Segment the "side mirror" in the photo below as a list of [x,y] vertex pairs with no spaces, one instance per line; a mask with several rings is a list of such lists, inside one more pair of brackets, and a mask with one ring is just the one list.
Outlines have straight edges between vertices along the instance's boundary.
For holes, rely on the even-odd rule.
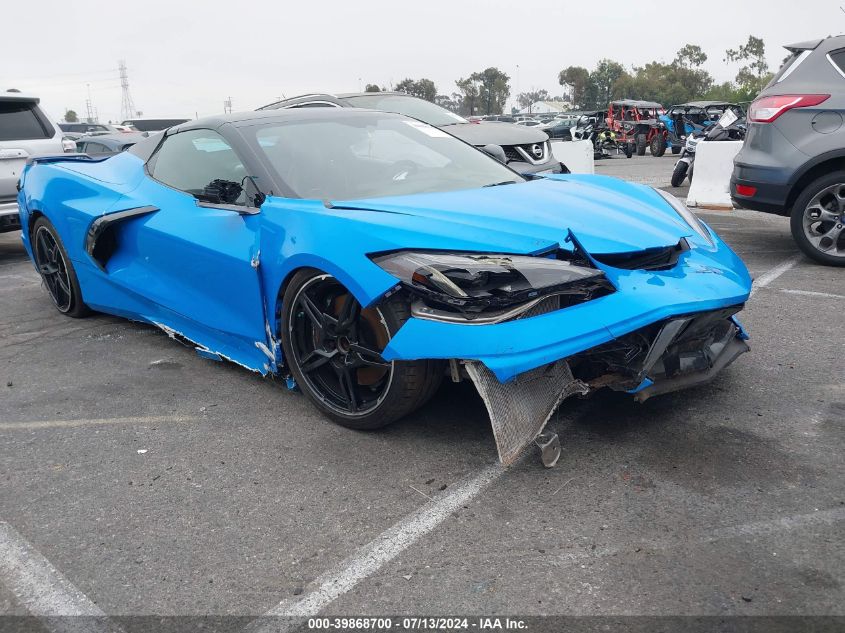
[[201,200],[212,203],[233,204],[239,198],[242,191],[242,186],[238,183],[231,181],[216,179],[204,187],[203,193],[197,196]]
[[503,149],[500,145],[493,144],[489,144],[482,147],[481,149],[486,153],[500,162],[504,164],[508,163],[505,153]]

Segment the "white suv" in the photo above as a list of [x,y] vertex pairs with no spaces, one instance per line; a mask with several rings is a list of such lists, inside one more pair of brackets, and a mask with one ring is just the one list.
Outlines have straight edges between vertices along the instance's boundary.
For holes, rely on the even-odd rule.
[[0,233],[21,229],[17,201],[17,191],[16,184],[29,156],[59,155],[63,153],[62,133],[58,126],[53,124],[38,106],[39,99],[14,91],[0,92]]

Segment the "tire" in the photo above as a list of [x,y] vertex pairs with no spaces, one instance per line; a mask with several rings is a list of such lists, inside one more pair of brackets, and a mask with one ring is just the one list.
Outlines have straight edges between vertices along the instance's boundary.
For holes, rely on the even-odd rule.
[[626,158],[631,158],[633,154],[633,144],[631,143],[625,143],[624,146],[624,151]]
[[689,167],[687,174],[687,177],[691,185],[693,179],[694,163],[694,161]]
[[83,300],[81,288],[71,260],[53,224],[46,217],[40,216],[34,224],[30,236],[30,241],[36,265],[43,282],[57,310],[68,317],[81,318],[89,315],[91,311]]
[[815,261],[827,265],[840,267],[845,266],[845,192],[845,170],[838,170],[818,178],[805,187],[798,196],[792,208],[790,225],[793,238],[802,252]]
[[637,156],[644,156],[646,152],[647,143],[647,139],[646,134],[641,133],[636,135],[636,152]]
[[650,151],[653,156],[657,157],[661,157],[665,154],[666,148],[666,141],[662,134],[658,133],[652,137],[650,144]]
[[689,164],[685,161],[681,160],[676,164],[671,177],[671,186],[676,187],[680,187],[683,183],[687,175]]
[[[351,429],[368,430],[383,427],[409,414],[433,396],[442,381],[445,365],[443,361],[384,361],[379,353],[410,315],[410,307],[403,298],[395,296],[376,307],[363,310],[349,292],[332,276],[313,269],[303,269],[294,275],[284,292],[282,303],[281,341],[286,364],[300,389],[319,410],[334,422]],[[352,324],[347,328],[341,328],[345,319]],[[350,318],[346,311],[346,305],[354,312]],[[321,318],[324,324],[322,328],[317,324]]]
[[676,155],[680,154],[682,148],[679,146],[675,144],[673,144],[671,148],[671,154]]

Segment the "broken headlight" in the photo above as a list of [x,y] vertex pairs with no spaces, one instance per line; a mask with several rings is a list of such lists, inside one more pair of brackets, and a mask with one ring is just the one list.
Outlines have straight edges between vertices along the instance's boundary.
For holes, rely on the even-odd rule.
[[668,202],[684,222],[711,245],[713,245],[713,240],[708,230],[698,218],[683,202],[673,195],[655,187],[655,191]]
[[466,313],[475,313],[506,308],[530,302],[542,297],[556,294],[573,296],[570,303],[585,301],[614,290],[601,270],[578,265],[570,261],[553,258],[498,254],[403,251],[374,257],[373,261],[387,272],[401,280],[406,289],[434,307]]

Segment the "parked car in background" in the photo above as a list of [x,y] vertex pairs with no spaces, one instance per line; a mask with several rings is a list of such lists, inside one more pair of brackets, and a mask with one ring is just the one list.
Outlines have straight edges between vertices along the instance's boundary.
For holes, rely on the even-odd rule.
[[531,127],[543,125],[541,121],[533,119],[523,119],[516,122],[517,125],[521,125]]
[[131,147],[138,142],[150,136],[148,133],[135,132],[133,133],[122,133],[107,135],[84,136],[76,141],[76,151],[87,154],[91,156],[98,156],[109,155],[121,152]]
[[17,200],[17,184],[25,164],[30,157],[63,154],[64,150],[62,132],[39,107],[39,98],[25,95],[17,91],[0,92],[0,233],[21,229]]
[[79,122],[59,122],[58,126],[66,136],[75,139],[85,135],[106,134],[111,134],[119,131],[116,127],[108,124]]
[[791,232],[799,248],[812,259],[823,264],[845,267],[845,126],[845,35],[793,44],[785,47],[791,54],[771,81],[748,108],[746,141],[735,159],[730,187],[732,200],[741,207],[791,217]]
[[498,122],[515,123],[517,119],[512,116],[506,115],[487,115],[482,117],[481,122]]
[[153,132],[160,131],[186,122],[190,119],[179,118],[159,119],[140,119],[129,119],[122,121],[120,125],[132,127],[135,131],[146,132]]
[[324,93],[304,95],[290,98],[263,106],[259,110],[324,107],[349,108],[365,108],[399,113],[435,126],[464,141],[480,148],[491,145],[501,146],[504,155],[503,160],[511,168],[521,173],[569,173],[567,169],[554,159],[548,135],[538,129],[497,121],[475,124],[448,110],[428,101],[399,92],[380,92],[376,93],[354,93],[335,95]]
[[540,129],[546,133],[553,139],[572,140],[571,130],[577,121],[577,117],[569,117],[565,118],[557,118],[553,119],[548,122],[541,125]]

